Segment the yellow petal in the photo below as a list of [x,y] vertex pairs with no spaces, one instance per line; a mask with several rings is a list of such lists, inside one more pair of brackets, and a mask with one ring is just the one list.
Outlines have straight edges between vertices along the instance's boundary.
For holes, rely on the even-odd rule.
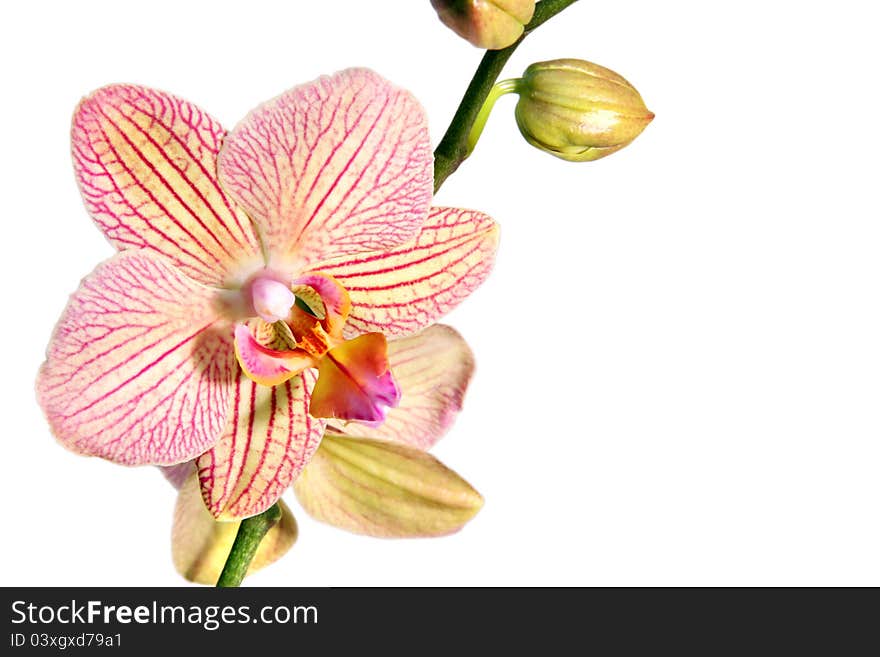
[[446,535],[455,532],[475,516],[482,506],[483,498],[468,483],[429,454],[406,446],[367,439],[345,437],[327,433],[324,437],[319,448],[294,485],[294,489],[303,508],[316,519],[352,532],[380,537],[425,537]]
[[[189,581],[201,584],[212,585],[216,583],[233,543],[241,521],[219,522],[214,519],[202,501],[197,474],[193,471],[181,488],[176,505],[172,533],[172,555],[175,567],[180,574]],[[297,537],[297,525],[289,508],[279,500],[282,515],[281,519],[266,535],[262,541],[248,571],[250,574],[276,561],[291,548]]]

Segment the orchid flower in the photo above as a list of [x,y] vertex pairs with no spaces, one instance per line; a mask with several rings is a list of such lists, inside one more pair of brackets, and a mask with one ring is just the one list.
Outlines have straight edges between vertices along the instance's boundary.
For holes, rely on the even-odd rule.
[[[475,363],[466,342],[450,327],[435,325],[414,336],[388,342],[389,365],[402,390],[401,405],[389,410],[385,422],[377,427],[356,421],[329,426],[317,451],[294,484],[295,493],[304,509],[314,518],[352,532],[379,537],[425,537],[445,535],[457,531],[481,509],[482,497],[463,479],[426,452],[449,430],[461,406]],[[176,569],[188,580],[204,584],[216,583],[241,521],[217,522],[206,509],[200,498],[197,469],[191,462],[162,469],[170,481],[179,489],[172,532],[172,554]],[[278,559],[290,549],[297,537],[297,525],[289,508],[281,501],[282,518],[264,538],[248,572],[252,573]]]
[[38,399],[58,440],[71,450],[128,465],[171,465],[196,460],[200,495],[213,518],[238,519],[257,514],[273,504],[313,457],[329,421],[361,420],[377,426],[401,400],[399,386],[389,368],[386,338],[410,335],[425,328],[460,302],[489,274],[497,243],[497,226],[488,216],[474,211],[432,207],[432,157],[425,113],[412,96],[368,70],[352,69],[299,86],[256,108],[227,135],[216,120],[194,105],[167,93],[131,85],[111,85],[82,100],[73,118],[72,137],[76,177],[89,214],[119,253],[98,266],[73,294],[53,334],[37,382]]

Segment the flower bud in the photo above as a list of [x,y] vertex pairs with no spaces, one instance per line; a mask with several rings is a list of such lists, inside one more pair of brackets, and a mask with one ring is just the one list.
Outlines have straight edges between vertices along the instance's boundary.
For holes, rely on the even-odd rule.
[[516,90],[520,95],[515,112],[519,129],[527,141],[538,148],[567,161],[593,161],[619,150],[634,140],[654,117],[635,88],[625,79],[611,70],[586,61],[573,59],[561,59],[531,64],[517,83]]
[[501,49],[513,44],[522,34],[525,26],[532,18],[535,8],[535,0],[430,0],[442,22],[460,36],[479,48],[492,49]]

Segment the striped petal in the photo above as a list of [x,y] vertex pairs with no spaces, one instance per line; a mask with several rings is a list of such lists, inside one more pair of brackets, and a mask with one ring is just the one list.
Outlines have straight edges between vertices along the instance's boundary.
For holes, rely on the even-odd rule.
[[498,242],[498,226],[491,218],[479,212],[449,208],[432,208],[430,217],[415,240],[396,249],[354,257],[346,257],[319,264],[314,267],[334,277],[348,291],[352,306],[344,335],[349,338],[367,332],[381,332],[389,336],[411,335],[433,323],[453,308],[485,280],[492,266]]
[[[172,533],[172,557],[176,570],[188,581],[206,585],[215,585],[230,551],[241,521],[217,522],[207,510],[202,500],[197,476],[193,470],[191,475],[180,488],[174,514]],[[298,530],[293,514],[283,501],[278,501],[282,514],[281,518],[262,539],[248,570],[251,574],[278,560],[291,548],[297,538]]]
[[385,422],[375,428],[356,421],[343,426],[343,432],[364,437],[400,443],[422,450],[429,450],[450,428],[462,406],[464,396],[474,370],[473,354],[464,339],[450,326],[434,325],[414,336],[388,342],[388,359],[391,370],[401,389],[400,406],[388,410]]
[[230,336],[211,325],[217,320],[212,290],[185,277],[162,258],[145,251],[130,251],[115,255],[86,278],[71,299],[54,332],[37,383],[38,399],[57,438],[67,447],[82,454],[99,456],[126,465],[152,464],[169,465],[190,459],[212,447],[224,428],[230,401],[230,389],[235,363]]
[[247,272],[262,263],[259,245],[248,218],[221,189],[216,176],[216,160],[225,132],[213,118],[189,102],[159,91],[131,85],[112,85],[98,90],[81,102],[74,116],[72,128],[72,151],[77,180],[88,211],[109,240],[119,249],[142,248],[162,253],[194,280],[213,285],[240,283]]
[[429,454],[406,446],[379,441],[326,434],[317,452],[294,485],[295,492],[304,509],[316,519],[355,533],[381,537],[422,537],[441,536],[455,532],[477,514],[483,503],[482,497],[466,481]]
[[337,256],[396,246],[412,238],[425,220],[432,195],[432,156],[425,112],[413,97],[369,70],[349,69],[295,88],[252,111],[228,136],[220,153],[218,170],[223,186],[257,223],[264,244],[270,253],[272,267],[299,272],[307,263]]
[[319,444],[325,425],[324,421],[311,418],[308,413],[310,390],[314,386],[315,374],[307,369],[303,374],[274,387],[260,386],[241,374],[238,379],[227,429],[214,448],[197,458],[197,466],[204,502],[215,519],[227,520],[248,517],[260,513],[277,501],[309,460]]

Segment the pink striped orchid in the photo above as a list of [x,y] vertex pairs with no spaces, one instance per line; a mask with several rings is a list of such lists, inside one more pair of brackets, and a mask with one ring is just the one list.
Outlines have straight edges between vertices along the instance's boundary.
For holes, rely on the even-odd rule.
[[74,169],[88,212],[119,253],[96,268],[72,296],[53,334],[37,384],[38,398],[56,437],[69,449],[127,465],[171,465],[196,460],[201,496],[213,518],[234,519],[255,515],[272,505],[312,458],[329,423],[356,420],[379,426],[390,407],[407,404],[390,368],[386,338],[411,335],[427,327],[467,296],[488,275],[497,243],[497,225],[481,212],[432,207],[432,158],[425,114],[413,97],[368,70],[352,69],[299,86],[254,110],[229,133],[197,106],[166,93],[130,85],[105,86],[81,102],[74,116],[72,131]]
[[[461,407],[474,367],[473,355],[464,340],[450,326],[434,325],[414,336],[389,341],[388,361],[402,392],[401,405],[388,411],[386,421],[377,428],[354,420],[343,424],[333,420],[316,452],[294,484],[296,495],[305,510],[315,519],[355,533],[381,537],[432,537],[456,532],[482,508],[482,497],[464,480],[426,452],[448,431]],[[199,493],[198,471],[192,462],[166,468],[162,470],[179,492],[172,533],[172,553],[176,569],[188,580],[204,584],[216,583],[241,522],[217,522],[205,508]],[[296,541],[298,530],[291,510],[281,501],[282,518],[262,542],[249,572],[253,572],[281,558]]]

